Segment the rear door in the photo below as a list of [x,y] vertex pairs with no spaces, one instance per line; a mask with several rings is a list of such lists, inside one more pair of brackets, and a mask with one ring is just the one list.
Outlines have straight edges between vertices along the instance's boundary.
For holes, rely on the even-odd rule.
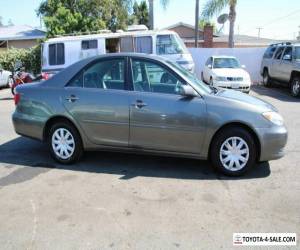
[[179,86],[186,83],[172,71],[164,65],[160,64],[156,61],[148,60],[137,58],[133,58],[131,62],[133,91],[130,98],[130,135],[129,142],[130,146],[149,150],[166,151],[189,153],[200,154],[205,133],[206,111],[206,106],[204,101],[201,97],[189,98],[181,96],[178,92]]
[[[281,60],[281,64],[279,68],[279,78],[277,79],[287,82],[291,79],[290,78],[293,67],[292,50],[292,46],[287,46],[283,52],[283,55]],[[287,56],[291,57],[289,58],[291,59],[287,59]]]
[[99,60],[91,64],[76,75],[64,89],[63,101],[65,106],[68,111],[77,122],[89,140],[96,144],[112,146],[128,146],[129,124],[129,95],[126,89],[127,74],[125,74],[126,70],[126,58],[122,57],[118,58]]
[[278,79],[280,78],[280,74],[281,60],[283,52],[285,47],[284,46],[280,46],[275,52],[272,62],[272,66],[270,67],[270,71],[269,73],[272,78]]

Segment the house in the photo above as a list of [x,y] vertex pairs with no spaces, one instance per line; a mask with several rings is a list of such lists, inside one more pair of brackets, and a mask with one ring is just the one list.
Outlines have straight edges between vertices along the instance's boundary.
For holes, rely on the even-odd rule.
[[[179,22],[175,24],[164,28],[164,29],[171,30],[177,33],[184,42],[187,47],[194,47],[195,43],[195,29],[193,25],[181,22]],[[204,30],[203,30],[199,28],[198,31],[199,36],[198,39],[198,47],[203,47],[204,39]],[[213,37],[218,37],[214,34],[212,34]]]
[[[224,48],[228,47],[228,35],[218,34],[214,34],[212,26],[205,26],[203,30],[199,28],[198,47],[215,48]],[[269,44],[283,42],[282,40],[277,40],[252,36],[236,34],[234,37],[235,47],[267,47]],[[193,25],[188,24],[181,22],[175,24],[165,28],[166,29],[174,31],[178,33],[178,34],[184,42],[187,47],[194,47],[195,37],[195,30]]]
[[41,39],[45,38],[46,34],[46,32],[40,29],[25,25],[16,25],[12,26],[4,26],[0,27],[0,51],[4,51],[10,48],[30,48],[36,45],[37,45],[39,39]]

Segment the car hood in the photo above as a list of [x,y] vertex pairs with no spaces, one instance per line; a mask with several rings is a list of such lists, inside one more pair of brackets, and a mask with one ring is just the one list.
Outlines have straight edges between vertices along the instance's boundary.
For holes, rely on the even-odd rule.
[[219,89],[218,93],[216,93],[217,96],[228,99],[233,101],[240,102],[254,106],[259,109],[263,110],[264,111],[270,111],[270,110],[278,112],[278,111],[274,106],[269,103],[262,100],[256,97],[251,96],[238,91],[230,90]]
[[212,69],[212,71],[215,75],[219,76],[230,77],[241,77],[245,78],[250,76],[249,75],[244,69],[240,68],[214,68],[216,69]]

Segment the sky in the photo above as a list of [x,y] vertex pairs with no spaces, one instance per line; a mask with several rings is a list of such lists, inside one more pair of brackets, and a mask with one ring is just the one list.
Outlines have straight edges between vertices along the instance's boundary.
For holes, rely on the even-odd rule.
[[[258,36],[258,27],[261,27],[260,36],[275,39],[295,39],[300,30],[300,0],[287,0],[283,1],[277,0],[238,0],[237,11],[237,16],[235,30],[236,34],[242,34],[254,36]],[[184,22],[194,25],[195,7],[195,0],[170,0],[166,10],[163,9],[159,0],[154,0],[154,22],[155,28],[163,28],[178,22]],[[18,25],[25,24],[36,27],[40,25],[40,20],[36,15],[36,10],[42,0],[0,0],[0,15],[3,19],[2,21],[5,25],[10,18],[14,24]],[[223,32],[228,34],[228,21],[224,27]],[[200,0],[200,11],[206,1],[207,0]],[[228,13],[228,8],[226,8],[220,13]],[[212,20],[216,22],[217,15]],[[217,23],[217,29],[222,28]]]

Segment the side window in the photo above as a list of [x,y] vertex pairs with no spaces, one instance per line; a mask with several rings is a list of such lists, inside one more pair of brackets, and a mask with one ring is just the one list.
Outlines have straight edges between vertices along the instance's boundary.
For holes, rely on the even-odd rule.
[[120,47],[120,51],[123,52],[134,52],[133,39],[133,37],[128,36],[126,37],[121,37]]
[[50,44],[49,47],[49,65],[61,65],[65,63],[65,59],[64,44],[62,43],[58,43],[56,44]]
[[96,40],[83,40],[81,44],[81,46],[82,50],[95,49],[99,48],[98,47],[98,41]]
[[132,65],[133,83],[135,91],[150,92],[160,93],[173,94],[179,94],[179,88],[183,83],[171,72],[165,68],[155,63],[150,62],[136,59],[132,59]]
[[123,90],[125,86],[124,75],[124,59],[111,59],[113,60],[108,60],[96,62],[91,66],[89,68],[85,69],[73,79],[71,81],[68,85],[68,87],[82,87],[87,88],[110,89],[114,89]]
[[275,46],[270,46],[270,48],[269,46],[263,56],[263,58],[272,58],[275,51],[277,47]]
[[278,59],[278,61],[281,57],[282,53],[284,49],[284,47],[280,47],[276,50],[275,54],[274,59]]
[[291,56],[289,57],[292,58],[292,48],[293,47],[290,46],[286,47],[286,48],[283,53],[283,58],[286,54],[287,55]]
[[206,62],[205,65],[206,66],[213,64],[212,63],[212,57],[209,57]]
[[150,36],[144,36],[140,37],[136,37],[135,40],[135,51],[139,53],[143,53],[150,54],[152,53],[152,37]]

